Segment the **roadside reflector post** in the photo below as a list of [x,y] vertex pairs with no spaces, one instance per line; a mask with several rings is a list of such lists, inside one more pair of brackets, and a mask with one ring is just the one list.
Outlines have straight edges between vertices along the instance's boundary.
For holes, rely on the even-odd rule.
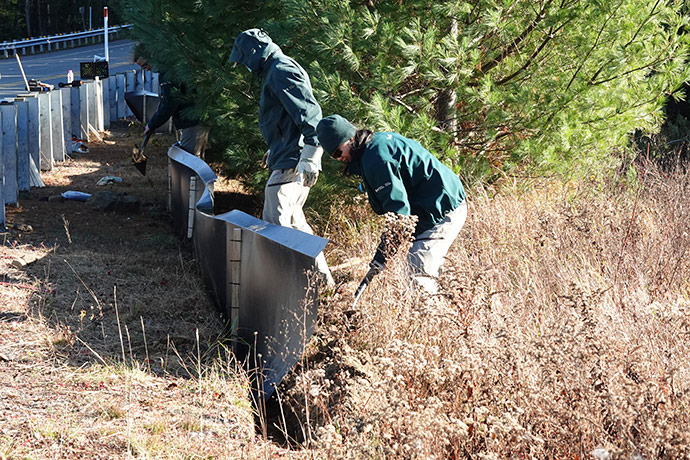
[[109,50],[108,23],[108,7],[104,7],[104,38],[105,56],[105,60],[109,62]]

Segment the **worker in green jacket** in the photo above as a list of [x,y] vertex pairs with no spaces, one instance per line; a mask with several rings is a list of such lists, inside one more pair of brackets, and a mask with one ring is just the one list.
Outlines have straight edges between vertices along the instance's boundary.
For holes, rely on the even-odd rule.
[[[323,150],[319,144],[315,128],[323,113],[314,96],[308,74],[295,60],[283,54],[279,46],[261,29],[249,29],[239,34],[235,41],[229,58],[230,62],[242,64],[254,75],[262,79],[261,94],[259,104],[259,128],[269,148],[265,162],[271,173],[265,188],[265,196],[262,219],[268,222],[297,229],[312,234],[312,230],[306,220],[303,209],[311,187],[316,183],[321,167],[321,158]],[[322,252],[316,259],[316,268],[325,278],[327,284],[333,285],[333,279]]]
[[[467,214],[464,188],[458,176],[418,143],[399,134],[390,132],[374,133],[366,129],[357,129],[348,121],[337,114],[322,119],[317,126],[319,140],[324,149],[336,160],[346,164],[344,174],[361,176],[363,188],[367,193],[369,202],[375,212],[380,215],[390,212],[405,216],[417,216],[413,242],[408,254],[411,274],[416,283],[430,293],[435,294],[438,288],[436,280],[448,250],[464,224]],[[370,265],[375,273],[382,270],[390,256],[390,250],[384,250],[388,242],[382,241]]]

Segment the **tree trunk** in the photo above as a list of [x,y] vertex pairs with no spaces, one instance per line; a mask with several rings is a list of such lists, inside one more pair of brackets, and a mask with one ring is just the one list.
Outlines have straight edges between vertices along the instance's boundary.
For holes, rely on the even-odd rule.
[[[456,137],[457,131],[457,116],[456,112],[457,94],[455,90],[451,88],[449,88],[440,93],[438,101],[438,121],[441,128],[447,131]],[[450,32],[453,36],[457,37],[458,33],[458,24],[456,19],[453,19],[451,23]]]
[[27,33],[26,37],[28,38],[32,37],[31,21],[31,17],[30,13],[31,9],[31,0],[25,0],[25,13],[26,33]]
[[40,36],[45,36],[44,29],[42,18],[41,4],[41,0],[36,0],[36,7],[38,26],[38,35]]

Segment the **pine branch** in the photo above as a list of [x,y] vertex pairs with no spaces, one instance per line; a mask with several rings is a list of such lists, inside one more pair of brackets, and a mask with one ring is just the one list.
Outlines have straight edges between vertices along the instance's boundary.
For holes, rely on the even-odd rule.
[[567,21],[555,29],[551,28],[542,42],[522,66],[516,71],[512,74],[500,80],[495,82],[496,85],[502,85],[510,81],[518,75],[529,67],[532,62],[552,39],[553,39],[558,32],[564,28],[569,21]]
[[[602,35],[608,23],[614,15],[612,14],[608,15],[600,28],[594,43],[580,63],[574,74],[572,76],[565,90],[568,91],[575,80],[577,76],[590,56],[599,44]],[[620,7],[623,1],[622,0],[615,9],[616,12]],[[604,67],[602,66],[600,69]]]
[[536,16],[524,30],[521,34],[516,37],[511,43],[506,46],[487,64],[482,66],[481,72],[485,74],[498,65],[509,56],[515,53],[519,48],[521,44],[531,33],[536,27],[546,16],[546,10],[551,4],[553,0],[547,0],[542,6],[539,12]]

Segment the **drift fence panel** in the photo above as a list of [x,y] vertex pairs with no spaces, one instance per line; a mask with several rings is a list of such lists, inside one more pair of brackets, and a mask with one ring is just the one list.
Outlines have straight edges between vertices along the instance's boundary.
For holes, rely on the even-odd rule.
[[[0,129],[0,231],[3,231],[5,228],[5,208],[4,191],[5,187],[4,182],[4,159],[3,140],[2,129]],[[3,124],[2,119],[2,113],[0,110],[0,128]]]
[[53,169],[53,151],[51,107],[51,101],[49,93],[40,93],[38,97],[39,101],[39,117],[40,149],[40,160],[39,167],[41,171],[48,171]]
[[28,122],[29,112],[28,101],[21,99],[14,101],[17,111],[16,125],[17,141],[17,185],[19,191],[29,191],[30,187],[30,170],[28,132]]
[[2,141],[4,172],[4,202],[7,204],[16,204],[18,192],[17,173],[17,107],[13,104],[0,104],[0,111],[2,114]]
[[[136,87],[136,76],[135,72],[127,72],[125,75],[125,92],[135,91]],[[130,107],[125,106],[125,117],[129,117],[134,115],[129,108]],[[123,96],[124,98],[124,93]]]
[[27,102],[28,108],[28,124],[27,128],[28,136],[28,145],[30,176],[30,185],[34,187],[40,187],[45,186],[40,178],[40,133],[40,126],[39,103],[38,95],[29,93],[21,97]]
[[124,97],[126,90],[126,79],[125,74],[117,74],[116,77],[117,85],[116,83],[117,101],[117,119],[124,118],[127,116],[127,109]]
[[110,127],[110,89],[109,91],[110,86],[111,78],[107,78],[102,80],[101,81],[102,114],[103,124],[103,128],[105,129]]
[[62,99],[61,104],[62,110],[64,154],[68,156],[71,152],[72,132],[72,109],[71,104],[72,88],[63,88],[60,90]]
[[[298,360],[314,329],[318,304],[318,294],[307,273],[314,270],[315,258],[323,249],[328,240],[293,229],[267,223],[237,210],[220,215],[213,215],[213,186],[215,175],[204,161],[173,145],[168,152],[170,160],[171,212],[176,230],[181,234],[191,235],[196,256],[204,279],[218,305],[227,315],[233,331],[234,348],[241,362],[246,357],[262,356],[260,363],[250,362],[257,386],[252,389],[257,397],[268,397],[280,381]],[[190,207],[194,215],[193,219],[189,217]],[[192,232],[187,226],[193,221]]]
[[48,93],[50,97],[52,137],[53,147],[52,151],[53,161],[64,161],[65,157],[65,149],[63,128],[62,105],[62,91],[52,91]]

